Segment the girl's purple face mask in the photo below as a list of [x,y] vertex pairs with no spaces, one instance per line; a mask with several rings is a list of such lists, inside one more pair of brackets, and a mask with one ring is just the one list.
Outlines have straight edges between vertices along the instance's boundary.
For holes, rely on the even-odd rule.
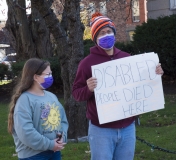
[[44,78],[44,82],[39,85],[44,89],[46,89],[50,87],[53,83],[53,79],[52,75],[48,75],[50,76],[45,76]]
[[98,46],[105,50],[110,50],[114,45],[115,41],[115,37],[113,33],[109,34],[107,34],[98,38]]

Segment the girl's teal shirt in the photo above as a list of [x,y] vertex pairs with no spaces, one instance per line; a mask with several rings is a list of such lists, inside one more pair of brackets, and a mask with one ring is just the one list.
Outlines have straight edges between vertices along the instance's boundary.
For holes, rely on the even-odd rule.
[[28,92],[24,92],[19,98],[15,106],[14,117],[14,129],[13,136],[16,147],[16,152],[18,153],[18,157],[21,158],[25,158],[30,157],[44,151],[48,150],[52,150],[54,147],[54,139],[56,139],[58,133],[63,133],[63,138],[65,143],[67,141],[67,137],[68,123],[64,108],[55,95],[50,92],[46,91],[44,91],[44,96],[39,96],[32,94]]

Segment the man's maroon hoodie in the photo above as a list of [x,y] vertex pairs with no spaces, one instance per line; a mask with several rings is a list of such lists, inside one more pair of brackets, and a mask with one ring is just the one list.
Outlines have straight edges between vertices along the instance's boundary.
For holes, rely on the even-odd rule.
[[115,121],[109,123],[101,124],[99,123],[96,105],[94,93],[89,90],[86,82],[91,76],[92,78],[91,66],[106,62],[112,60],[122,58],[129,56],[131,56],[129,54],[118,49],[114,47],[114,54],[111,56],[108,55],[104,50],[97,46],[95,46],[90,49],[90,54],[81,61],[78,67],[78,68],[75,80],[74,79],[72,94],[76,101],[87,101],[87,108],[86,115],[89,120],[91,120],[91,123],[97,126],[107,128],[123,128],[131,124],[135,119],[135,117],[132,117],[121,120]]

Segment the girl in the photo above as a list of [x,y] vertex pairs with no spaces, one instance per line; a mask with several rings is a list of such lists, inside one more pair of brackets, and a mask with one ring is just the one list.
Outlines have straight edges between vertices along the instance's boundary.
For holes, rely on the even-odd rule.
[[[25,64],[22,72],[22,76],[19,82],[15,88],[14,93],[11,100],[10,106],[10,110],[8,120],[8,130],[13,136],[16,147],[16,151],[18,155],[19,160],[38,160],[36,159],[45,160],[61,160],[61,156],[60,152],[64,147],[67,137],[68,124],[65,112],[63,107],[54,94],[45,90],[52,85],[53,81],[52,73],[50,67],[50,63],[36,58],[30,58]],[[61,140],[57,137],[62,137]]]

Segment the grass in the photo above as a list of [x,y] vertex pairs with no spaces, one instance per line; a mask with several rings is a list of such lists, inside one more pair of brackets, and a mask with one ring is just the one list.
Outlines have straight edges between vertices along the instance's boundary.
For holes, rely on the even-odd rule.
[[[137,140],[136,145],[135,156],[134,160],[176,160],[176,154],[169,153],[168,152],[173,151],[176,153],[176,142],[175,144],[176,138],[176,95],[166,95],[165,98],[166,103],[165,108],[157,111],[147,113],[140,115],[141,125],[136,127],[136,133],[139,138],[146,140],[141,142],[142,141]],[[0,145],[0,160],[17,160],[16,156],[13,157],[13,154],[16,154],[13,139],[7,132],[7,124],[8,104],[4,104],[0,103],[0,140],[1,138]],[[62,152],[62,156],[63,156],[62,160],[90,160],[90,154],[84,152],[89,150],[89,143],[68,143],[65,148]],[[154,149],[154,151],[151,150],[153,144],[155,148],[156,147],[165,148],[167,152],[165,152]]]

